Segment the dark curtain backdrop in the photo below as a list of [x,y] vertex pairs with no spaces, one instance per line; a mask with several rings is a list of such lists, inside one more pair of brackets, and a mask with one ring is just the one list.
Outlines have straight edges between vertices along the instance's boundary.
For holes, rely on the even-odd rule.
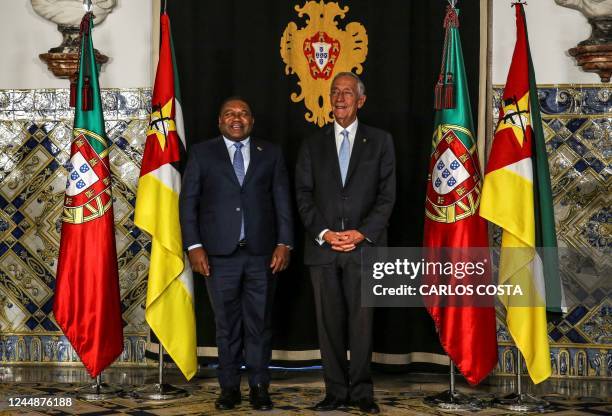
[[[171,19],[177,63],[179,70],[187,143],[192,144],[218,135],[217,118],[219,103],[229,95],[241,95],[250,102],[256,119],[253,134],[279,144],[284,152],[292,180],[297,153],[302,140],[315,132],[318,127],[304,120],[304,102],[294,103],[289,98],[292,92],[298,91],[296,75],[287,75],[280,54],[280,39],[287,24],[292,21],[302,28],[306,19],[298,17],[293,7],[304,2],[281,0],[250,1],[242,0],[207,1],[197,0],[169,0],[166,6]],[[391,131],[395,142],[398,181],[397,200],[390,227],[390,246],[421,246],[426,178],[433,125],[433,89],[439,71],[443,37],[442,22],[447,2],[442,0],[365,0],[353,1],[339,0],[340,7],[350,7],[345,19],[338,19],[340,29],[352,21],[363,23],[368,34],[368,53],[361,76],[367,88],[367,102],[359,114],[359,121]],[[302,264],[302,226],[296,214],[297,247],[293,250],[291,267],[279,277],[274,314],[274,349],[295,351],[317,349],[316,321],[308,270]],[[378,308],[375,313],[374,350],[381,353],[442,352],[430,318],[425,310],[405,308]],[[479,0],[459,1],[461,23],[460,30],[474,114],[477,102],[479,35]],[[214,322],[202,276],[195,275],[199,346],[214,346]]]

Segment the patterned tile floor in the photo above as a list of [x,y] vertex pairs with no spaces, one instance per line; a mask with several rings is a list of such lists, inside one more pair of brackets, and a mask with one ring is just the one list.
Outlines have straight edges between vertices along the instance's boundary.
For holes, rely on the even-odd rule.
[[[131,398],[129,394],[139,386],[156,382],[156,370],[149,368],[119,368],[108,370],[104,376],[108,383],[123,386],[125,393],[115,398],[97,402],[76,401],[74,390],[88,383],[90,379],[80,367],[17,367],[0,367],[0,415],[132,415],[136,416],[205,415],[219,414],[213,407],[218,393],[217,379],[201,374],[188,384],[175,370],[168,370],[167,381],[188,390],[190,394],[187,398],[159,403]],[[375,394],[384,415],[458,415],[466,413],[440,411],[423,405],[422,398],[429,394],[442,391],[447,388],[446,375],[434,374],[391,374],[375,373]],[[547,414],[560,415],[612,415],[612,403],[611,399],[612,381],[592,380],[552,379],[537,386],[528,385],[528,390],[549,400],[552,404]],[[223,415],[273,414],[278,415],[317,415],[311,408],[321,397],[323,393],[320,371],[298,372],[287,372],[275,371],[271,391],[271,395],[276,407],[272,412],[254,412],[247,403],[248,385],[242,384],[243,403],[234,410]],[[471,393],[485,400],[491,400],[495,394],[504,394],[514,391],[514,379],[507,377],[490,377],[477,388],[470,388],[462,380],[457,383],[462,392]],[[9,397],[39,397],[72,398],[72,405],[61,407],[9,407]],[[497,409],[490,408],[472,414],[480,415],[496,415],[515,414]],[[328,416],[361,414],[358,409],[352,408],[345,411],[321,413]]]

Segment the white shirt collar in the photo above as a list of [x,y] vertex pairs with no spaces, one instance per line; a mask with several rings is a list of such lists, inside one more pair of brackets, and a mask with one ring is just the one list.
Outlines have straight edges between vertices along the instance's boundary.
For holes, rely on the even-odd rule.
[[338,121],[334,121],[334,128],[335,136],[336,138],[340,137],[341,138],[342,137],[340,133],[344,130],[347,130],[349,133],[349,140],[352,142],[355,136],[358,124],[358,119],[355,119],[354,122],[345,128],[341,126],[336,122]]
[[[222,136],[228,149],[234,146],[235,141],[229,139],[224,136]],[[250,142],[250,136],[240,141],[245,147],[248,147]]]

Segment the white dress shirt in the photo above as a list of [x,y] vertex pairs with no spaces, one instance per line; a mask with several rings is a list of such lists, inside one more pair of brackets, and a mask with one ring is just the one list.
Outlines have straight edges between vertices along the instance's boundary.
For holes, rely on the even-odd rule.
[[348,134],[349,146],[349,161],[351,155],[356,134],[358,123],[357,119],[351,124],[345,128],[341,126],[334,120],[334,131],[336,147],[337,153],[339,158],[341,144],[344,138],[344,136],[340,133],[344,130],[346,130],[350,133]]
[[[357,130],[358,125],[358,121],[356,118],[355,121],[345,128],[341,126],[334,120],[334,132],[336,148],[338,157],[339,157],[340,148],[344,137],[341,133],[344,129],[348,131],[349,149],[349,161],[351,156]],[[316,240],[319,245],[322,245],[326,242],[323,238],[324,234],[330,229],[323,229],[319,234]]]
[[[245,174],[247,173],[250,161],[250,137],[248,137],[240,142],[244,145],[241,149],[241,154],[242,152],[244,162]],[[224,141],[227,147],[230,159],[233,167],[234,156],[237,149],[234,145],[237,142],[227,139],[224,135],[223,137]]]

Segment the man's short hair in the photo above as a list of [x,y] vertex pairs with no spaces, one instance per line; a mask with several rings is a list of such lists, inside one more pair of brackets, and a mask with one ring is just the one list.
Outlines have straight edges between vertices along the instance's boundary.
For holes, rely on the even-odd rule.
[[249,103],[244,97],[236,95],[227,98],[223,100],[219,108],[219,115],[221,115],[223,108],[231,101],[240,101],[246,104],[249,109],[249,110],[252,114],[252,110],[251,107]]
[[334,83],[337,78],[345,76],[350,77],[356,80],[358,89],[359,96],[364,96],[366,92],[365,86],[361,79],[354,73],[352,72],[339,72],[339,73],[335,75],[332,81],[332,85]]

